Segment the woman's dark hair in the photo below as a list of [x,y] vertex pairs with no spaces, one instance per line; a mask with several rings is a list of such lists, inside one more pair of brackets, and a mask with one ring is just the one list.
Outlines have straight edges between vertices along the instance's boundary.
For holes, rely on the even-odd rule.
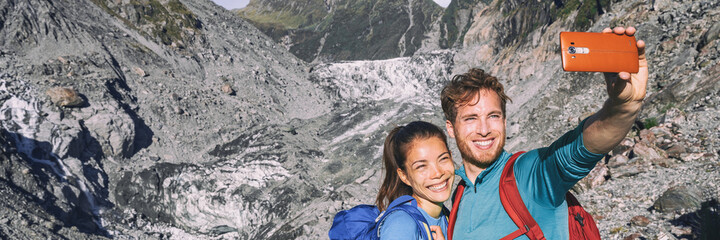
[[415,121],[403,126],[397,127],[390,131],[384,143],[383,156],[383,163],[385,170],[385,177],[380,187],[376,200],[376,204],[381,211],[384,211],[390,202],[403,195],[410,195],[414,192],[411,187],[402,182],[396,170],[399,169],[406,171],[405,167],[406,157],[414,141],[428,139],[434,137],[441,139],[447,148],[446,135],[442,129],[435,125],[424,121]]

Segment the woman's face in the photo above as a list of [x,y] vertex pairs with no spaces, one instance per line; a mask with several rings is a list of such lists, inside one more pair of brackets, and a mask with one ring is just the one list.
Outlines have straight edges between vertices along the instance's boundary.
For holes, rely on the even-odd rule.
[[416,140],[411,144],[406,155],[405,167],[406,171],[398,169],[398,173],[402,181],[413,189],[413,195],[422,206],[422,202],[442,203],[450,197],[454,178],[454,165],[450,153],[445,144],[440,138],[434,137],[430,137],[432,138]]

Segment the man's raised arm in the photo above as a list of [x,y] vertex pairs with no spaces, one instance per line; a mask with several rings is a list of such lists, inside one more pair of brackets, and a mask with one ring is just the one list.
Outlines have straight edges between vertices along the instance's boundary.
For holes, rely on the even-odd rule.
[[[590,152],[602,154],[607,153],[620,143],[630,130],[642,106],[643,100],[646,94],[646,88],[649,74],[647,61],[645,57],[645,43],[641,39],[637,44],[639,56],[639,72],[635,74],[631,74],[627,72],[615,73],[604,73],[607,86],[608,98],[601,109],[587,120],[583,127],[583,141],[585,146]],[[636,29],[632,27],[626,29],[621,27],[617,27],[613,29],[607,28],[603,30],[603,33],[610,34],[624,34],[632,36],[636,33]]]

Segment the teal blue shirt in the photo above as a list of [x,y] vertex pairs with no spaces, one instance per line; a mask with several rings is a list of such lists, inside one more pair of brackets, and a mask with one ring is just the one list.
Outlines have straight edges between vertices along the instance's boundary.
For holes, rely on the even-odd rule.
[[[575,129],[567,133],[547,147],[529,151],[518,158],[514,166],[514,171],[520,194],[529,211],[539,225],[547,239],[569,239],[567,204],[564,198],[567,191],[576,183],[588,174],[604,155],[591,153],[585,148],[582,138],[582,130],[583,122]],[[506,236],[518,229],[503,208],[499,196],[499,184],[501,173],[511,154],[504,150],[498,159],[478,175],[473,184],[467,177],[464,166],[454,172],[465,181],[466,185],[459,207],[453,235],[453,239],[490,239],[495,240]],[[529,239],[524,235],[517,239]]]
[[[419,229],[414,219],[407,213],[403,211],[393,211],[380,223],[379,232],[380,239],[405,240],[414,240],[423,239]],[[438,218],[434,218],[427,214],[422,208],[418,207],[419,211],[421,212],[428,224],[428,227],[433,225],[440,226],[443,232],[443,236],[447,236],[447,219],[443,212]],[[423,229],[422,231],[427,231]]]

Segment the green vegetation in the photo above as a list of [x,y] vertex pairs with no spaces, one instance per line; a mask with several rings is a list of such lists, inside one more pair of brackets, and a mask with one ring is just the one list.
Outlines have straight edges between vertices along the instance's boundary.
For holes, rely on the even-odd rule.
[[152,34],[160,39],[163,44],[170,45],[174,42],[184,40],[183,32],[183,28],[190,28],[196,30],[202,27],[198,19],[181,3],[177,0],[169,0],[167,9],[159,1],[155,0],[140,1],[138,0],[131,0],[130,4],[137,12],[142,14],[141,20],[140,24],[149,24],[154,26]]
[[[183,31],[186,28],[195,31],[199,31],[202,25],[195,15],[185,7],[182,3],[177,0],[170,0],[165,6],[157,0],[131,0],[127,5],[117,4],[108,5],[108,0],[90,0],[94,3],[102,8],[107,12],[117,18],[122,20],[125,24],[133,29],[148,35],[156,37],[165,45],[170,45],[174,42],[188,40]],[[137,16],[140,18],[132,19],[128,19],[121,17],[120,12],[125,12],[127,17]],[[148,25],[152,29],[150,33],[144,32],[140,29]]]
[[599,15],[598,9],[598,3],[600,3],[600,6],[604,11],[609,8],[610,0],[568,0],[562,8],[554,8],[551,13],[554,19],[561,19],[563,20],[570,16],[573,11],[577,10],[577,14],[574,20],[573,29],[580,31],[584,31],[588,29]]
[[114,11],[108,7],[104,0],[91,0],[92,2],[98,6],[99,6],[109,14],[119,19],[124,22],[127,26],[137,31],[142,32],[139,28],[133,24],[128,20],[122,17]]
[[[309,0],[297,1],[292,4],[282,3],[278,1],[261,0],[254,1],[245,8],[237,11],[239,15],[247,20],[276,41],[288,35],[292,35],[292,45],[289,51],[306,61],[313,61],[317,56],[328,57],[337,60],[378,59],[397,56],[399,52],[398,43],[405,33],[405,54],[412,54],[421,43],[424,32],[434,20],[441,14],[442,10],[439,6],[430,0],[413,1],[413,27],[408,29],[410,21],[408,17],[408,2],[391,0],[339,0],[330,2],[331,7],[326,6],[325,0]],[[320,49],[322,38],[324,44]]]
[[[324,20],[328,14],[325,10],[325,3],[320,0],[310,0],[308,1],[299,1],[289,5],[285,4],[280,4],[276,5],[270,1],[264,1],[254,2],[246,7],[237,11],[240,16],[254,23],[260,24],[263,26],[271,27],[273,31],[280,31],[300,29],[316,25]],[[273,10],[267,10],[269,8]]]
[[712,61],[707,60],[703,60],[705,61],[701,62],[699,66],[701,67],[699,68],[704,68],[708,66],[711,62]]
[[[458,9],[468,9],[477,3],[471,0],[458,0],[456,1],[451,1],[441,19],[443,27],[445,28],[441,28],[441,41],[440,46],[443,48],[448,48],[452,47],[455,42],[458,41],[461,43],[465,33],[470,26],[471,22],[469,21],[463,28],[462,33],[458,28],[456,18],[458,18]],[[489,0],[481,0],[486,3],[492,2]]]
[[658,120],[654,117],[649,117],[651,118],[644,119],[643,123],[644,127],[644,129],[649,129],[651,128],[659,125]]
[[443,48],[450,48],[457,38],[458,30],[455,23],[455,19],[457,12],[457,1],[451,1],[446,9],[444,14],[441,20],[443,24],[444,28],[441,28],[441,41],[440,46]]
[[669,109],[674,108],[675,108],[675,104],[672,102],[669,103],[663,107],[660,111],[662,114],[665,114]]
[[554,13],[553,11],[552,15],[553,15],[555,19],[566,19],[572,12],[572,11],[576,10],[580,7],[581,3],[579,0],[570,0],[564,3],[566,4],[561,8],[553,8]]
[[261,23],[264,25],[271,26],[276,29],[280,29],[284,30],[291,29],[297,29],[301,26],[307,23],[308,19],[306,16],[298,15],[288,12],[272,12],[263,14],[256,11],[244,11],[242,16],[247,19],[255,23]]
[[621,232],[625,232],[627,231],[624,227],[620,226],[622,227],[617,227],[610,230],[611,235],[612,234],[616,234]]

